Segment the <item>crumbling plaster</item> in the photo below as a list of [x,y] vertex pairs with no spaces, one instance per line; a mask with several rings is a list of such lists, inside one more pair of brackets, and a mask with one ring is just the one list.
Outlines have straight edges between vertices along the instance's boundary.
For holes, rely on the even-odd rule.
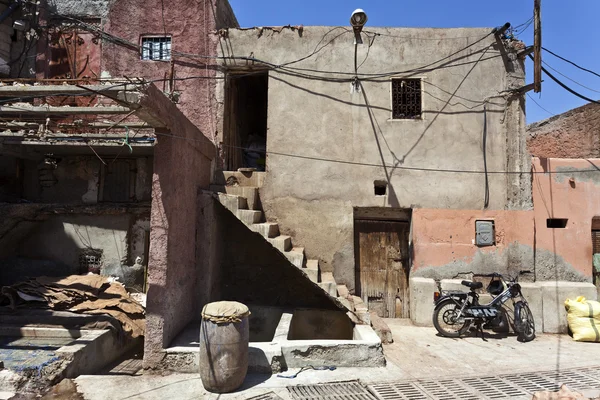
[[[524,147],[522,102],[517,98],[500,96],[500,92],[524,84],[524,73],[521,62],[510,61],[511,71],[507,69],[492,35],[456,57],[455,66],[416,74],[397,74],[393,76],[423,78],[423,118],[418,120],[390,120],[390,77],[379,82],[363,81],[362,85],[376,121],[371,122],[362,92],[352,91],[350,82],[330,82],[302,78],[292,71],[274,70],[269,73],[269,100],[267,146],[267,180],[261,191],[261,199],[267,219],[279,222],[283,234],[294,234],[294,240],[305,247],[308,258],[319,258],[324,271],[334,271],[338,282],[354,288],[354,264],[352,207],[377,207],[479,209],[484,207],[485,175],[412,170],[418,168],[483,171],[484,100],[485,101],[487,168],[491,171],[527,171],[530,167]],[[329,43],[323,50],[302,61],[295,63],[293,67],[353,73],[354,50],[352,34],[326,27],[304,27],[302,32],[290,29],[268,31],[231,29],[222,37],[219,56],[252,56],[276,65],[300,59],[322,45]],[[358,46],[359,72],[365,74],[409,70],[433,62],[466,46],[489,33],[489,29],[368,28],[373,32],[383,34],[374,39],[372,46]],[[489,178],[489,209],[527,209],[531,207],[531,196],[525,179],[514,181],[500,174],[491,174]],[[387,196],[374,196],[374,180],[388,180]],[[226,60],[227,65],[261,67],[260,63]],[[381,168],[382,161],[399,169]],[[221,87],[218,100],[223,102],[225,94]],[[283,156],[274,153],[298,155],[309,158]],[[339,160],[348,162],[327,162],[320,159]]]
[[[600,216],[600,181],[597,170],[600,166],[600,159],[547,159],[533,158],[533,197],[535,205],[535,216],[536,246],[549,252],[549,258],[553,258],[555,254],[578,271],[591,282],[592,276],[592,248],[591,235],[593,218]],[[547,228],[547,218],[564,218],[568,219],[566,228]]]
[[[437,279],[469,278],[474,274],[486,274],[496,272],[514,277],[521,271],[531,271],[532,274],[522,275],[521,280],[549,281],[553,280],[576,281],[589,281],[589,276],[582,272],[577,263],[572,265],[567,253],[561,252],[557,253],[546,247],[538,238],[541,229],[534,227],[534,222],[537,217],[537,211],[522,211],[500,210],[493,211],[463,210],[414,209],[412,222],[413,262],[412,277],[424,277]],[[494,220],[495,232],[495,246],[476,246],[475,241],[475,224],[477,220]]]

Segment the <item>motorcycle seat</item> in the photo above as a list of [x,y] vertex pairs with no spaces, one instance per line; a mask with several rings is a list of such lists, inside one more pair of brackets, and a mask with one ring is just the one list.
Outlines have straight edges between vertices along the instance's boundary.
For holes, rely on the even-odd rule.
[[483,283],[481,282],[473,282],[464,280],[460,283],[463,285],[468,287],[472,290],[480,289],[483,287]]

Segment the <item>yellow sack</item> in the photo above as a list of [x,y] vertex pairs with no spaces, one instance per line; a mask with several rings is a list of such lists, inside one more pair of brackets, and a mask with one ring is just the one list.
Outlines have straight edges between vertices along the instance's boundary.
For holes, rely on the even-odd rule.
[[576,341],[600,342],[600,302],[588,300],[581,296],[574,300],[568,298],[565,302],[565,307],[567,311],[567,319],[569,328],[573,335],[573,339]]

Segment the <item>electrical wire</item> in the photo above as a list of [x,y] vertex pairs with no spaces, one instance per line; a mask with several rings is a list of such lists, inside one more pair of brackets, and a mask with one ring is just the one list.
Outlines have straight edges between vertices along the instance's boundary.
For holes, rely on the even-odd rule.
[[538,103],[528,92],[527,95],[538,107],[552,116],[556,116],[557,115],[549,111]]
[[593,89],[578,82],[562,73],[551,66],[546,62],[544,61],[541,62],[548,67],[550,69],[554,71],[565,78],[578,85],[588,90],[598,93],[600,93],[600,91]]
[[[599,104],[600,104],[600,102],[589,98],[577,92],[566,85],[558,79],[555,77],[542,66],[541,65],[541,70],[549,77],[558,84],[566,90],[572,94],[582,99],[592,103]],[[533,56],[529,55],[530,59],[534,60]]]
[[[334,159],[296,154],[271,151],[267,150],[265,154],[271,155],[317,161],[335,163],[340,164],[380,168],[385,167],[392,169],[427,172],[448,173],[475,174],[485,174],[485,171],[481,170],[442,169],[442,168],[413,167],[401,165],[395,165],[360,162],[346,160]],[[568,171],[564,170],[556,171],[487,171],[488,174],[501,175],[527,175],[546,174],[550,175],[573,174],[591,172],[600,172],[600,164],[598,168],[588,169],[584,169],[576,171]],[[185,140],[193,142],[203,142],[209,139],[205,137],[201,139],[192,138],[161,132],[155,132],[155,135],[159,137],[162,136]],[[243,150],[253,150],[246,147],[222,144],[224,147]]]
[[600,77],[600,73],[599,75],[598,73],[580,66],[577,64],[555,53],[544,47],[542,47],[543,50],[560,59],[582,70],[590,73],[599,77]]
[[[344,31],[319,48],[317,48],[323,39],[322,38],[313,52],[298,59],[285,62],[280,64],[276,64],[252,57],[226,56],[212,56],[172,51],[171,55],[188,58],[197,59],[238,60],[260,63],[269,67],[273,70],[280,69],[307,59],[315,55],[328,45],[332,43],[336,38],[350,31],[346,28],[340,27],[336,27],[326,33],[324,37],[335,29],[344,29]],[[407,73],[425,69],[448,59],[474,46],[494,33],[490,32],[472,43],[452,53],[445,57],[415,69],[404,71],[393,71],[376,74],[360,74],[360,76],[381,77],[386,77],[403,73]],[[101,35],[109,41],[139,50],[141,46],[110,34],[75,18],[68,16],[60,16],[69,20],[73,20],[87,29],[91,30]],[[324,74],[346,74],[346,72],[340,71],[317,71]],[[345,79],[338,79],[339,82],[349,82]],[[313,77],[317,79],[324,79],[321,77]],[[294,69],[294,67],[288,67],[288,69]],[[305,74],[304,77],[310,77]]]

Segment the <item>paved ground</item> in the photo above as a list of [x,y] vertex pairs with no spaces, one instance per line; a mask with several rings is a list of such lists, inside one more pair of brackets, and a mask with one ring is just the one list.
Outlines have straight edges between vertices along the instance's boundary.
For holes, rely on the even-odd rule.
[[[286,386],[343,381],[358,379],[364,384],[399,382],[449,380],[453,378],[478,377],[488,377],[524,372],[548,371],[554,374],[579,368],[600,366],[600,343],[579,343],[564,335],[540,335],[532,343],[519,343],[515,336],[497,337],[486,331],[486,341],[477,336],[460,339],[439,338],[433,328],[414,327],[401,320],[387,320],[393,332],[395,344],[384,346],[388,364],[385,368],[343,368],[333,371],[306,371],[293,380],[275,376],[249,375],[241,390],[233,394],[217,395],[206,393],[197,374],[175,374],[166,376],[144,375],[139,376],[109,375],[82,376],[76,379],[79,390],[86,399],[176,399],[245,399],[271,392],[285,399],[290,399]],[[597,393],[585,393],[591,396]],[[292,374],[293,370],[284,374]]]

